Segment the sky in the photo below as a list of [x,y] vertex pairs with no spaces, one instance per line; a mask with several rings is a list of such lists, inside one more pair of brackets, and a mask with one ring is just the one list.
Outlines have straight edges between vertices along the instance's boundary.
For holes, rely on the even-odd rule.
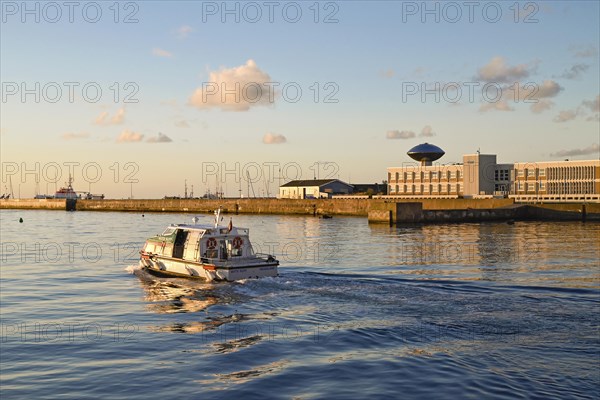
[[220,190],[227,196],[275,196],[278,186],[292,179],[337,178],[350,183],[376,183],[387,178],[386,168],[412,163],[406,152],[418,143],[431,142],[447,152],[439,163],[462,162],[462,155],[477,152],[496,155],[500,163],[600,158],[600,72],[599,67],[600,1],[479,2],[345,1],[267,1],[247,2],[155,1],[37,2],[1,1],[0,77],[2,84],[0,119],[0,152],[2,167],[2,192],[23,198],[53,192],[73,176],[75,189],[116,198],[156,198],[185,195],[185,186],[195,197]]

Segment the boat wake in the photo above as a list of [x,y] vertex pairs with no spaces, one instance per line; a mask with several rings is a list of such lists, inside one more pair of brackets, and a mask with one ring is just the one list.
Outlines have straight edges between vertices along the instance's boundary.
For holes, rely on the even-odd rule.
[[141,270],[143,268],[138,264],[134,264],[136,265],[128,265],[125,269],[125,271],[132,275]]

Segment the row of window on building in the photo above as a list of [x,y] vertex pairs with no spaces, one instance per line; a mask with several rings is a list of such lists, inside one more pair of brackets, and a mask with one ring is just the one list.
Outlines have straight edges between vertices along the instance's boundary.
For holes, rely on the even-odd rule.
[[461,194],[463,191],[463,184],[438,184],[436,185],[399,185],[391,186],[391,194],[417,194],[440,193]]
[[536,168],[529,168],[515,169],[515,171],[517,178],[523,178],[526,176],[529,178],[540,178],[545,177],[549,180],[571,179],[576,180],[590,180],[595,178],[594,173],[594,166],[570,166],[568,167]]
[[545,192],[548,194],[569,194],[573,193],[590,194],[594,193],[594,182],[589,182],[530,182],[517,181],[515,184],[515,192],[525,192],[534,194],[538,192]]
[[461,178],[461,171],[422,171],[418,172],[412,171],[400,173],[396,171],[395,175],[388,173],[388,182],[415,181],[425,181],[448,180],[457,180]]

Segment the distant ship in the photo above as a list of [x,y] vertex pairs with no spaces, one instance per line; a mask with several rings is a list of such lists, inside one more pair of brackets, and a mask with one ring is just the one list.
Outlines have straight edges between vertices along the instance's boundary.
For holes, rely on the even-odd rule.
[[55,193],[54,198],[59,199],[77,199],[78,197],[77,193],[73,190],[72,184],[73,180],[71,176],[69,175],[68,187],[62,187],[57,191]]
[[37,199],[76,199],[80,198],[80,195],[77,195],[76,191],[72,187],[73,180],[71,176],[69,176],[69,180],[66,187],[62,187],[56,191],[54,195],[40,194],[36,194],[34,198]]

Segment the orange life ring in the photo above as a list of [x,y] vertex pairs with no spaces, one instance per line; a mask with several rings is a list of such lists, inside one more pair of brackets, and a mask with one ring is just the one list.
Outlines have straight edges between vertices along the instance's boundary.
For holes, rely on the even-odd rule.
[[217,242],[215,238],[209,238],[207,241],[207,248],[212,250],[216,248],[217,246]]
[[243,239],[240,237],[238,236],[233,239],[233,247],[237,249],[241,248],[243,244]]

